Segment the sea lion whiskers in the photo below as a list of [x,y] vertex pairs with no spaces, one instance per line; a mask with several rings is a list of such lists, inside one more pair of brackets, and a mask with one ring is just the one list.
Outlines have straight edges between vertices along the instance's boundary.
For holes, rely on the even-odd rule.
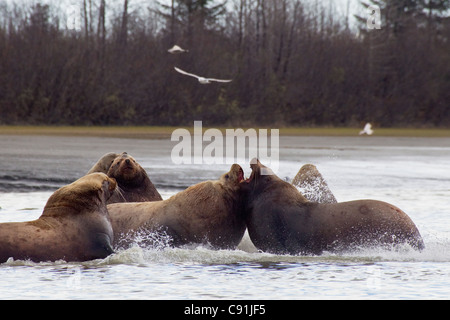
[[123,191],[121,187],[117,184],[117,185],[114,191],[114,195],[119,197],[120,198],[125,202],[127,202],[127,201],[124,195],[123,194],[124,191]]
[[163,199],[151,181],[147,173],[137,161],[132,156],[125,152],[123,152],[114,160],[107,173],[108,176],[116,179],[121,191],[109,199],[108,203],[127,202],[135,202],[158,201]]

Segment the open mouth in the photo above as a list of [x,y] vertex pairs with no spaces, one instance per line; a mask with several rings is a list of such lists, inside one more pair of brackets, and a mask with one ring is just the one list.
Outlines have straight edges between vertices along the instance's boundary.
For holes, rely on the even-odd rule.
[[241,179],[243,180],[239,182],[241,183],[249,183],[253,180],[254,176],[254,173],[253,170],[249,178],[245,179]]
[[[259,165],[259,160],[258,163],[251,163],[250,167],[252,171],[249,177],[245,179],[243,176],[243,170],[241,169],[242,174],[242,178],[240,181],[240,183],[250,183],[253,179],[254,181],[255,176],[259,170],[258,171]],[[241,178],[241,176],[238,177]]]
[[242,169],[243,168],[240,168],[238,176],[238,180],[239,182],[243,182],[244,180],[244,173]]

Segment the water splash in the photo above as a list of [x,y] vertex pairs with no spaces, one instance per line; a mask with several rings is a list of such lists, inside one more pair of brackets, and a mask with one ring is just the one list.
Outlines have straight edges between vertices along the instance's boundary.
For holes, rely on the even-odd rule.
[[119,235],[119,240],[116,249],[121,249],[133,247],[140,247],[144,249],[161,250],[171,246],[173,239],[162,228],[154,231],[150,231],[142,227],[141,229],[130,231],[124,234]]
[[[215,250],[207,245],[192,245],[175,248],[170,246],[167,238],[144,233],[128,248],[118,250],[115,254],[105,259],[103,263],[110,264],[130,263],[147,264],[177,264],[184,265],[188,264],[199,265],[255,264],[259,266],[292,265],[315,263],[338,264],[372,264],[382,262],[450,262],[450,240],[426,241],[426,248],[420,252],[407,245],[398,245],[393,248],[361,248],[346,252],[338,253],[325,252],[321,255],[317,256],[280,255],[260,252],[248,252],[240,249],[232,250]],[[149,245],[149,238],[153,244]]]

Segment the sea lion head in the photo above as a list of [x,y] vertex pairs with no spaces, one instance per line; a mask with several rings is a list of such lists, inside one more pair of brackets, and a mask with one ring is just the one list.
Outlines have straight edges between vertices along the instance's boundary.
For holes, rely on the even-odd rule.
[[268,195],[273,195],[276,197],[280,194],[289,195],[290,197],[294,197],[298,198],[303,202],[308,202],[298,191],[295,187],[280,178],[274,174],[272,170],[261,163],[258,159],[255,158],[251,160],[250,165],[252,172],[249,178],[242,183],[241,184],[241,190],[245,193],[255,196],[262,194],[267,192]]
[[109,177],[103,173],[93,173],[85,176],[68,185],[65,186],[55,191],[49,199],[44,209],[44,215],[51,215],[51,212],[55,213],[55,211],[49,209],[62,208],[72,208],[79,212],[92,209],[95,210],[100,205],[105,205],[107,201],[116,190],[117,183],[116,183],[115,179]]
[[336,199],[325,180],[315,165],[311,164],[304,164],[301,168],[293,180],[292,183],[308,200],[312,202],[327,203],[337,203]]
[[225,186],[232,187],[233,189],[235,188],[239,188],[240,183],[244,181],[244,172],[241,166],[237,164],[233,164],[231,167],[230,171],[222,175],[219,180]]
[[308,187],[313,189],[315,188],[319,188],[323,185],[324,187],[329,188],[328,187],[325,181],[315,165],[311,164],[304,164],[293,179],[292,184],[298,188],[303,188]]
[[106,174],[108,171],[113,162],[120,154],[114,153],[113,151],[102,156],[93,167],[89,170],[87,174],[93,173],[96,172],[101,172]]
[[316,178],[321,176],[316,166],[312,164],[307,164],[303,165],[297,174],[297,176],[301,177],[304,180],[309,180],[307,179],[313,180],[317,179]]
[[107,175],[117,180],[120,185],[133,186],[137,186],[141,184],[145,180],[146,176],[146,172],[136,161],[133,157],[129,155],[124,151],[122,154],[115,158],[108,171]]
[[257,158],[253,158],[250,162],[250,166],[252,170],[252,175],[265,176],[275,176],[274,172],[268,167],[262,164]]
[[244,181],[243,185],[251,188],[252,190],[258,186],[264,185],[268,182],[274,180],[280,180],[273,172],[272,170],[264,165],[256,158],[255,158],[250,161],[250,168],[252,169],[252,173],[248,179]]

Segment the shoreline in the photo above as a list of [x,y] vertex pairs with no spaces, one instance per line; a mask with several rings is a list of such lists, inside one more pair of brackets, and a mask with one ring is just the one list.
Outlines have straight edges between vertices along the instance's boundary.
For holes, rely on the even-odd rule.
[[[92,137],[108,137],[138,139],[161,139],[170,138],[173,131],[179,128],[183,128],[189,130],[192,134],[194,127],[145,126],[0,126],[0,135],[30,135],[53,136],[69,136]],[[320,136],[357,137],[361,128],[337,128],[327,127],[307,128],[298,127],[294,128],[279,128],[279,132],[280,136]],[[374,128],[375,132],[373,136],[382,137],[420,137],[441,138],[450,137],[450,129],[422,129],[400,128]],[[223,133],[227,128],[218,127]],[[209,129],[204,126],[203,130]]]

